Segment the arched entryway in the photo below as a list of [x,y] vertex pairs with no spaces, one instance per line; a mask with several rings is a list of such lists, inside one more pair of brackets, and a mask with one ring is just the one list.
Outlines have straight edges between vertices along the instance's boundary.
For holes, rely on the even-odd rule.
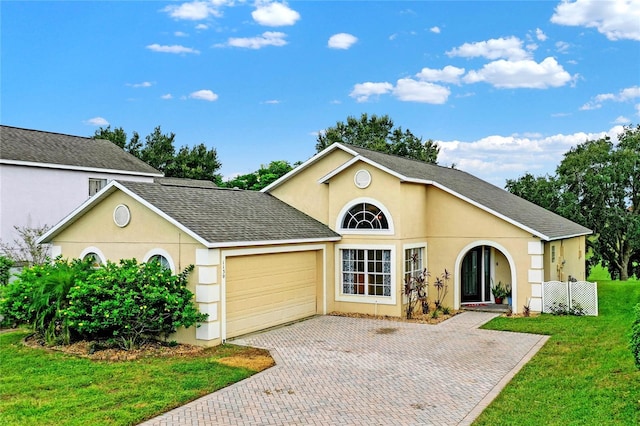
[[491,290],[492,285],[499,282],[511,285],[513,298],[516,297],[517,288],[515,266],[512,257],[504,247],[492,241],[477,241],[467,246],[460,252],[456,261],[455,288],[455,304],[456,310],[465,304],[490,303],[494,302]]
[[492,273],[491,262],[492,252],[491,247],[487,246],[479,246],[473,248],[467,252],[462,261],[460,270],[461,288],[461,303],[475,303],[489,301],[491,300],[491,291]]

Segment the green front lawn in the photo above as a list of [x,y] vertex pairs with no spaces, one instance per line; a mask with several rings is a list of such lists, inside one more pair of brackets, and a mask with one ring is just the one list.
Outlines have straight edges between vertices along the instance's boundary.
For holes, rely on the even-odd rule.
[[640,372],[636,369],[629,346],[629,339],[634,316],[633,307],[640,302],[640,281],[604,281],[597,277],[599,302],[599,317],[560,317],[547,314],[530,318],[512,318],[500,317],[486,324],[483,328],[550,335],[548,342],[505,388],[489,407],[484,411],[474,424],[479,425],[513,424],[524,425],[623,425],[640,424]]
[[226,366],[217,361],[223,357],[242,357],[252,349],[232,346],[225,346],[206,350],[202,355],[187,357],[149,358],[123,362],[92,361],[88,359],[24,346],[20,343],[27,333],[15,332],[0,335],[0,425],[133,425],[252,375],[255,371],[244,368]]

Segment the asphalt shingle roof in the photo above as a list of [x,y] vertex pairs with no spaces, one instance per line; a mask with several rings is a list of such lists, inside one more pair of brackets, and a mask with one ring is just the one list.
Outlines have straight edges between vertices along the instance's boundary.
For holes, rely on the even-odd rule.
[[552,240],[570,236],[591,234],[591,230],[519,197],[463,171],[369,150],[359,147],[347,146],[362,156],[409,179],[433,181],[464,197],[541,234]]
[[0,125],[0,159],[86,168],[103,169],[152,175],[163,175],[159,171],[118,147],[110,141],[20,128]]
[[118,182],[122,185],[205,240],[210,243],[243,242],[335,239],[341,237],[325,225],[274,197],[269,194],[253,191],[235,190],[223,188],[209,188],[162,185],[158,183]]

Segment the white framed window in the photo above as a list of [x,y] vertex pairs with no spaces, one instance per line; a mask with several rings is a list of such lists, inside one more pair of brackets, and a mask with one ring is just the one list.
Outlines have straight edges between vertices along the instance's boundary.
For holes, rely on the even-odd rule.
[[351,201],[342,208],[337,217],[336,226],[340,233],[345,234],[372,234],[393,235],[394,231],[393,222],[390,213],[383,204],[376,200],[369,198],[359,198]]
[[102,252],[97,248],[92,246],[84,249],[80,254],[80,258],[84,260],[91,258],[92,260],[92,268],[97,269],[106,263],[106,258]]
[[337,270],[338,278],[336,282],[336,299],[342,301],[351,301],[365,303],[395,304],[396,294],[395,251],[393,246],[386,246],[338,245],[336,252],[338,266]]
[[422,273],[426,266],[425,255],[425,249],[424,245],[414,246],[410,246],[404,245],[405,252],[404,259],[404,274],[405,280],[413,277],[414,278],[418,276]]
[[169,269],[175,275],[175,265],[172,258],[166,250],[160,249],[153,249],[147,253],[144,257],[142,261],[146,263],[156,261],[160,263],[163,267]]
[[89,197],[93,196],[94,195],[107,185],[107,179],[89,178],[89,187],[88,185],[89,193]]

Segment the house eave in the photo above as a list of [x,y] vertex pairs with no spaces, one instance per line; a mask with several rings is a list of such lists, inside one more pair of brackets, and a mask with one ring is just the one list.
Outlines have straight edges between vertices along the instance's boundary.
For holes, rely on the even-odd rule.
[[279,245],[304,244],[313,243],[333,242],[340,241],[342,237],[339,236],[335,237],[320,238],[298,239],[272,240],[241,241],[213,242],[209,242],[205,244],[207,248],[228,248],[233,247],[256,246]]
[[290,179],[327,155],[337,149],[340,149],[352,155],[356,156],[359,154],[351,149],[339,143],[335,143],[326,148],[322,151],[316,154],[306,161],[261,190],[261,192],[268,192],[276,188]]
[[18,160],[0,159],[0,164],[4,164],[18,166],[65,170],[92,172],[111,174],[123,174],[135,176],[154,177],[163,177],[163,173],[158,173],[134,171],[126,170],[110,169],[91,167],[67,165],[62,164],[46,163],[24,161]]

